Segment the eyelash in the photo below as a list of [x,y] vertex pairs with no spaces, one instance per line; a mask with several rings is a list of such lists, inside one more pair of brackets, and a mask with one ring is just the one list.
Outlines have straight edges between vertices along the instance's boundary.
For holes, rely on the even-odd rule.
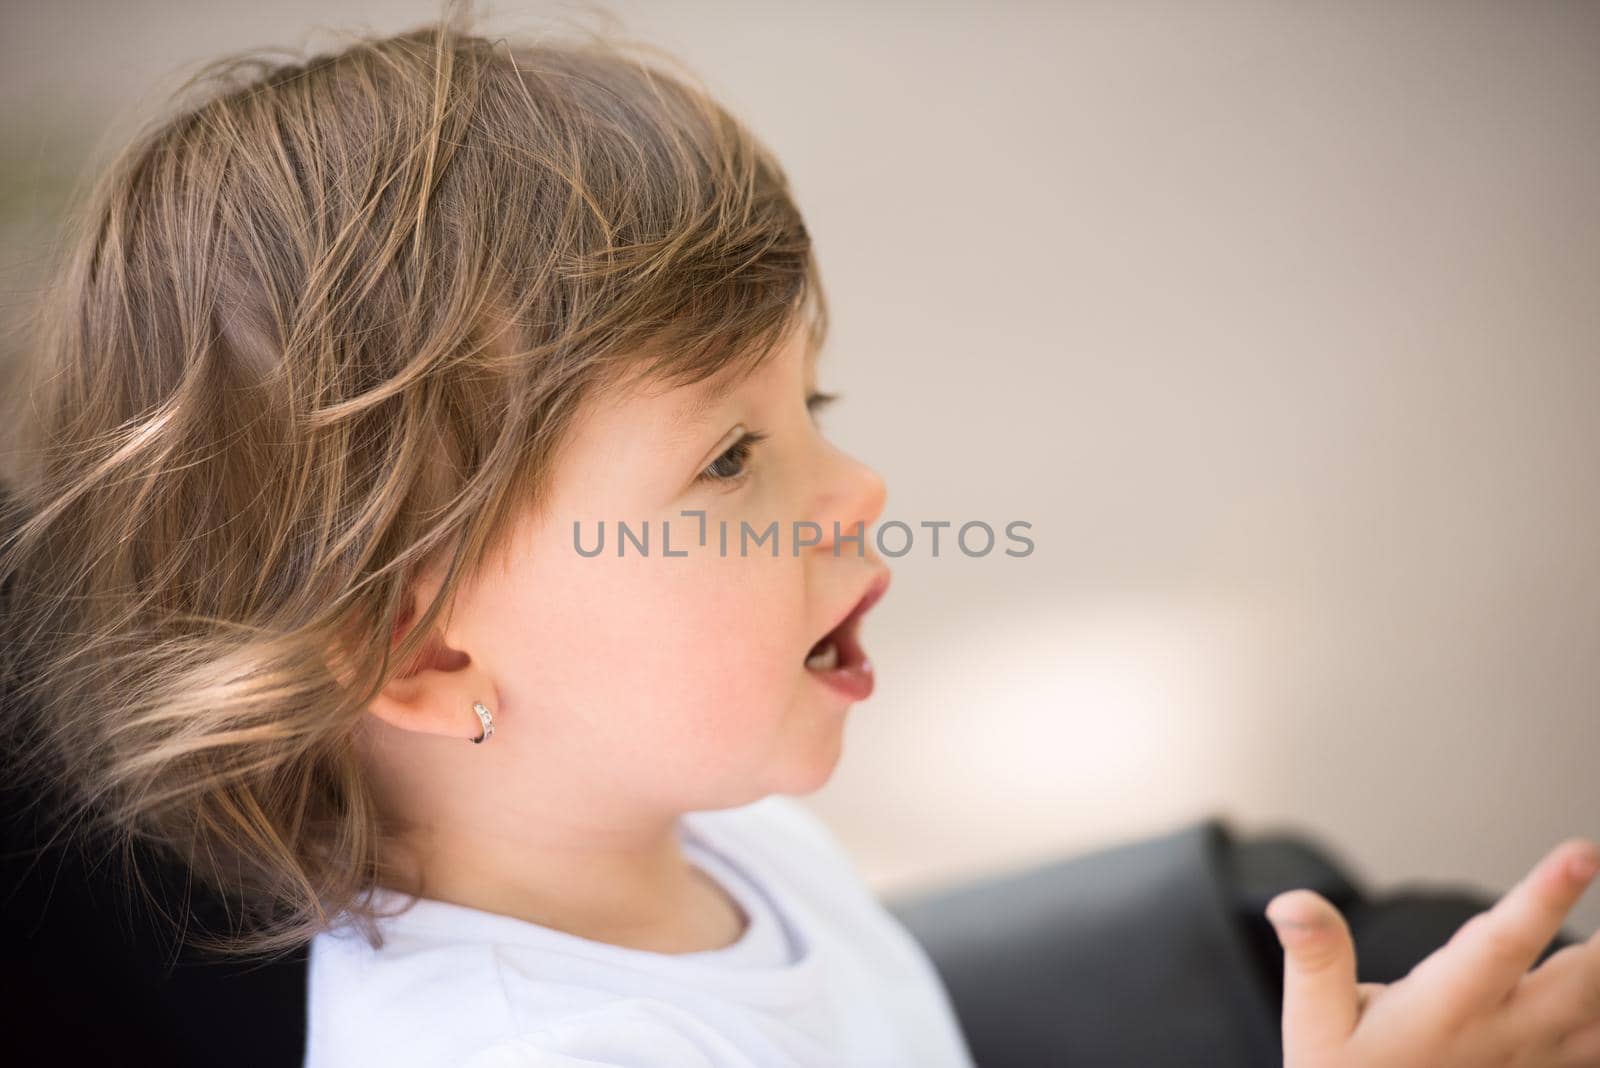
[[[696,481],[715,484],[722,488],[732,488],[745,480],[750,473],[749,460],[755,446],[768,439],[769,434],[758,431],[750,431],[741,436],[700,473]],[[838,399],[838,394],[816,392],[807,396],[807,408],[814,420],[817,412]],[[730,474],[716,474],[724,462],[731,459],[737,462],[738,468]]]
[[[768,435],[763,432],[746,432],[700,473],[699,481],[716,484],[722,487],[729,487],[743,481],[749,474],[748,464],[751,453],[756,445],[767,439]],[[737,467],[732,473],[723,474],[717,473],[728,460],[736,461]]]

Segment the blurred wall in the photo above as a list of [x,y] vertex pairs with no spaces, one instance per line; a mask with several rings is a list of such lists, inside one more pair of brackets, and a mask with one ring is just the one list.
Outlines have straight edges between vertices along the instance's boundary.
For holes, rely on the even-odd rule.
[[[912,550],[866,629],[880,690],[851,713],[846,754],[830,785],[804,801],[836,827],[871,884],[888,894],[1112,843],[1218,812],[1242,831],[1281,826],[1313,833],[1374,889],[1407,883],[1464,884],[1497,896],[1560,837],[1600,831],[1600,5],[1577,4],[612,2],[626,29],[678,52],[774,147],[790,172],[818,243],[836,320],[822,383],[845,397],[825,418],[837,441],[875,464],[891,486],[886,520],[1031,522],[1036,551],[1025,559]],[[323,0],[9,3],[0,35],[0,234],[6,313],[25,312],[53,211],[101,136],[113,144],[196,62],[235,47],[327,41],[312,28],[397,30],[429,15],[432,3]],[[588,10],[577,5],[496,4],[487,25],[504,32]],[[1591,891],[1569,927],[1582,935],[1600,927],[1600,891]]]

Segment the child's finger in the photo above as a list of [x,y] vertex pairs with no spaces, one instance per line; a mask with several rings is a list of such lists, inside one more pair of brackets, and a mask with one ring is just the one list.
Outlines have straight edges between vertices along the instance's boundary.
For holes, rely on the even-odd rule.
[[1509,994],[1559,931],[1566,915],[1581,896],[1600,863],[1600,851],[1586,839],[1570,839],[1555,847],[1514,887],[1490,909],[1472,918],[1437,952],[1417,967],[1418,978],[1425,972],[1450,991],[1449,999],[1468,1008],[1497,1003]]
[[1597,1068],[1600,1064],[1600,1021],[1567,1036],[1557,1049],[1556,1068]]
[[1280,894],[1269,903],[1265,913],[1275,928],[1285,953],[1283,1020],[1283,1043],[1286,1061],[1301,1060],[1343,1044],[1354,1028],[1360,1011],[1354,944],[1344,918],[1332,904],[1311,890],[1297,889]]
[[1600,935],[1595,935],[1585,943],[1566,946],[1541,964],[1537,969],[1523,978],[1513,992],[1509,1005],[1515,1030],[1533,1040],[1552,1035],[1565,1035],[1591,1025],[1600,1027]]

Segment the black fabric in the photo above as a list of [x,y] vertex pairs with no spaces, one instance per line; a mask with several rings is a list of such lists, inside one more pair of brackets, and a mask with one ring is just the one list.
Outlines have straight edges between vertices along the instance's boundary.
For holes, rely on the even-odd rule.
[[[173,926],[152,913],[117,861],[56,842],[9,784],[6,789],[1,892],[4,921],[0,937],[0,1027],[8,1064],[120,1064],[280,1068],[301,1064],[305,1037],[306,949],[275,959],[218,959],[178,944]],[[147,852],[140,855],[139,870],[164,910],[221,931],[227,925],[223,901],[196,889],[187,894],[183,871]]]
[[975,1058],[980,1065],[1224,1065],[1240,1068],[1270,1063],[1263,1055],[1275,1045],[1262,979],[1253,969],[1220,879],[1210,878],[1222,840],[1219,826],[1207,823],[1166,836],[977,882],[912,901],[889,901],[889,907],[922,943],[944,979]]
[[[1239,839],[1216,817],[1169,833],[1019,872],[987,877],[931,893],[892,898],[885,903],[926,949],[946,985],[975,1060],[983,1068],[1050,1066],[1225,1066],[1231,1068],[1281,1068],[1282,951],[1263,913],[1267,902],[1283,890],[1307,886],[1340,907],[1352,929],[1360,981],[1396,981],[1490,902],[1477,895],[1431,889],[1371,897],[1324,852],[1303,837],[1273,834]],[[1564,932],[1539,959],[1574,940]]]

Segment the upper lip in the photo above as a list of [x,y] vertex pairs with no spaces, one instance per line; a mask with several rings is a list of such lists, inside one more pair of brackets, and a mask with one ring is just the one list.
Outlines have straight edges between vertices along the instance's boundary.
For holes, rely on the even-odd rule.
[[847,624],[857,619],[882,598],[890,583],[891,574],[886,568],[876,573],[870,581],[862,595],[856,600],[851,608],[834,622],[823,634],[818,641],[839,630]]

